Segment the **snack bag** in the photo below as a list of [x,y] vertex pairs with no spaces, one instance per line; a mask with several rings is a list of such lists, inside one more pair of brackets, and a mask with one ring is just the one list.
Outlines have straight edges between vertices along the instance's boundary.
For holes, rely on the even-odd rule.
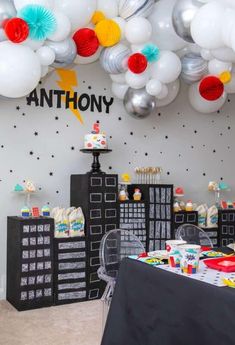
[[218,210],[216,206],[214,205],[208,209],[207,216],[207,227],[209,228],[218,227]]
[[69,215],[77,208],[73,207],[71,207],[67,209],[66,212],[67,217],[69,217]]
[[81,208],[79,206],[79,208],[72,211],[69,216],[69,236],[72,237],[81,237],[85,235],[84,231],[85,219]]
[[64,238],[69,237],[69,224],[65,209],[59,209],[55,214],[54,218],[55,220],[55,237],[58,238]]
[[207,212],[208,208],[206,204],[201,204],[203,205],[199,205],[196,210],[198,213],[198,226],[205,227],[206,225]]

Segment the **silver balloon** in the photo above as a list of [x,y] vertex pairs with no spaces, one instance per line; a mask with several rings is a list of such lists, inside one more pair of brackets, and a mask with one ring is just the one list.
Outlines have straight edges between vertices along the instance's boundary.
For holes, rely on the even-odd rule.
[[16,16],[16,10],[13,3],[11,1],[5,0],[0,0],[0,27],[2,27],[3,23],[5,20]]
[[194,53],[189,53],[185,55],[181,58],[181,59],[182,68],[181,77],[187,84],[191,84],[198,81],[202,79],[202,77],[208,74],[208,62],[201,57],[201,55]]
[[131,116],[137,119],[142,119],[150,115],[156,108],[156,97],[152,96],[147,93],[145,88],[141,89],[135,89],[129,88],[126,93],[124,99],[123,103],[126,110]]
[[137,17],[139,16],[144,17],[148,17],[151,13],[153,9],[154,4],[154,0],[120,0],[119,5],[119,14],[123,19],[128,20],[132,19],[133,17]]
[[118,44],[114,46],[107,48],[103,50],[100,56],[100,63],[102,67],[107,73],[112,74],[118,74],[122,73],[126,71],[128,67],[127,66],[128,57],[131,55],[131,51],[128,47],[123,44]]
[[66,40],[58,42],[50,41],[46,41],[46,45],[52,49],[55,53],[56,57],[55,58],[55,62],[51,65],[56,68],[61,68],[66,67],[73,63],[77,55],[77,50],[76,45],[73,39],[71,38],[66,39]]
[[172,17],[173,26],[178,36],[185,40],[186,41],[191,43],[195,43],[191,35],[191,33],[190,29],[191,23],[195,15],[198,10],[203,4],[203,3],[196,0],[178,0],[175,5],[173,10]]

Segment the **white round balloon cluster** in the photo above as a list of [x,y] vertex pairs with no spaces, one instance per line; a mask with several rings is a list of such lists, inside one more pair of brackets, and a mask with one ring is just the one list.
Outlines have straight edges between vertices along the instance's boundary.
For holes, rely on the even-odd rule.
[[189,100],[193,108],[202,113],[209,113],[219,110],[226,101],[227,94],[235,92],[235,1],[231,0],[68,0],[0,0],[0,95],[13,98],[25,96],[36,87],[42,77],[46,76],[50,68],[69,68],[73,63],[80,64],[92,63],[99,59],[102,68],[109,74],[112,81],[112,91],[115,96],[122,100],[128,113],[137,118],[143,118],[153,112],[156,108],[168,105],[177,97],[180,86],[180,79],[189,85]]

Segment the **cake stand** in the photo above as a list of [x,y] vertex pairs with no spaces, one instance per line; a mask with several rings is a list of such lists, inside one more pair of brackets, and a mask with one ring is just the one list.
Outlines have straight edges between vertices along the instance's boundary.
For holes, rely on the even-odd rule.
[[108,153],[113,151],[110,149],[81,149],[80,151],[84,153],[92,154],[93,156],[93,162],[91,166],[91,171],[89,172],[93,174],[96,173],[103,173],[100,168],[101,168],[100,161],[99,163],[99,158],[100,154],[103,154]]

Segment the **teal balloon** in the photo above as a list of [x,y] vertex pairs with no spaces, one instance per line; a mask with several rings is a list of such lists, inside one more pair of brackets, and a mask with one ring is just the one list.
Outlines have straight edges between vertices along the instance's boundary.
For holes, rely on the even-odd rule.
[[131,50],[123,44],[118,44],[114,46],[103,50],[100,56],[100,63],[102,67],[107,73],[112,74],[117,74],[124,73],[127,69],[127,64],[128,58],[131,54]]
[[208,62],[202,58],[199,54],[193,53],[188,53],[181,58],[182,68],[181,77],[187,84],[191,84],[195,82],[200,81],[207,73],[208,75]]

